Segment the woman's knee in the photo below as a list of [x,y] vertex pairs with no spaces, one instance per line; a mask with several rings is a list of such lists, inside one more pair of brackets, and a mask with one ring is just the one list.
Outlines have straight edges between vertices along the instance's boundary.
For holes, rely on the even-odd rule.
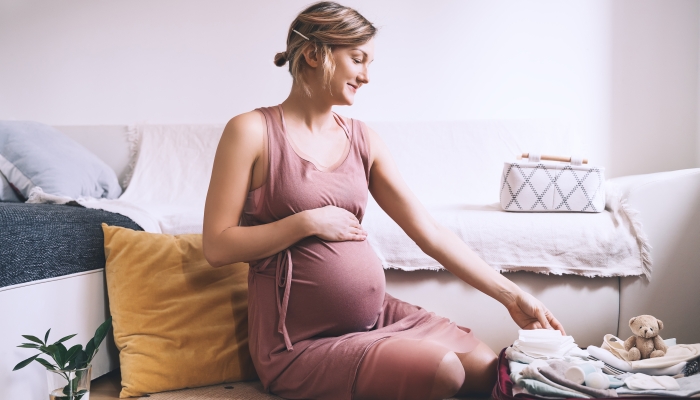
[[497,375],[497,365],[498,357],[489,347],[482,342],[472,351],[468,353],[459,353],[457,354],[465,371],[465,379],[463,384],[458,393],[459,395],[472,394],[489,394],[495,384]]
[[461,388],[465,380],[465,372],[461,360],[455,353],[450,351],[451,352],[446,353],[439,365],[435,375],[431,396],[432,399],[443,399],[455,395]]

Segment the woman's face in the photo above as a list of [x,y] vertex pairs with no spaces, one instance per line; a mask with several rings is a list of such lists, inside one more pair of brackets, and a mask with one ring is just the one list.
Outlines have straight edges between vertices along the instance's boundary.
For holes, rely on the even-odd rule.
[[361,45],[335,48],[332,53],[336,66],[330,84],[333,103],[337,105],[352,105],[354,102],[354,96],[361,86],[369,83],[369,78],[368,69],[369,65],[374,59],[374,39],[370,39],[369,41]]

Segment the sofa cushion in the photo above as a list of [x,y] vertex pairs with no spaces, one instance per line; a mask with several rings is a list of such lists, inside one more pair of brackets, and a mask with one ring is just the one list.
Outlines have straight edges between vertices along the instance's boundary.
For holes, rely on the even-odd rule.
[[177,236],[134,231],[129,229],[103,224],[106,261],[106,275],[110,309],[113,319],[115,344],[119,350],[122,381],[121,397],[138,396],[149,393],[252,379],[256,377],[248,347],[247,304],[247,286],[248,264],[237,263],[217,268],[210,267],[203,255],[201,234],[190,234]]
[[101,198],[117,198],[122,193],[116,175],[112,169],[96,156],[83,147],[54,128],[40,123],[27,121],[0,121],[0,171],[10,183],[14,185],[26,200],[31,190],[37,186],[42,188],[45,193],[76,198],[83,196]]

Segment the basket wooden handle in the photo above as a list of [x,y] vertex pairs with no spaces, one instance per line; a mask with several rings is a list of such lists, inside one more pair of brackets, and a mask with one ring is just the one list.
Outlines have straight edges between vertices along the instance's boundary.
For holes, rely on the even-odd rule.
[[[546,155],[541,155],[540,158],[542,160],[554,161],[567,162],[571,162],[571,157],[558,156]],[[522,158],[529,158],[529,153],[523,153],[519,159]],[[588,159],[583,159],[582,163],[586,164],[588,163]]]

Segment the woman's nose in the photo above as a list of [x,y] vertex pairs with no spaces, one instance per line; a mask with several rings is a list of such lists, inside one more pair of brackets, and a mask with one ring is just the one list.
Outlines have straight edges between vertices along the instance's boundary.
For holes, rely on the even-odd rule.
[[363,84],[368,84],[370,80],[369,79],[369,72],[366,66],[364,69],[358,77],[358,81],[359,81]]

